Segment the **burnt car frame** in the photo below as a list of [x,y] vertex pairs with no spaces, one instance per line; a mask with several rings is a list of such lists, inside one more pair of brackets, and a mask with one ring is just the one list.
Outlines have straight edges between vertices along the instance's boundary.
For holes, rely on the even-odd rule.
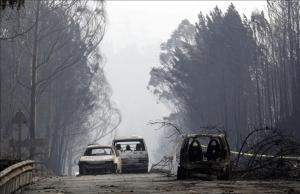
[[121,160],[118,153],[115,148],[114,146],[108,145],[100,145],[97,144],[93,145],[89,145],[86,149],[83,156],[82,155],[78,163],[79,167],[79,175],[91,175],[106,174],[117,173],[121,173]]
[[216,175],[218,179],[229,179],[231,171],[230,148],[225,135],[223,134],[192,134],[184,137],[183,141],[181,145],[180,153],[179,158],[179,165],[177,171],[177,179],[185,179],[189,177],[194,174]]
[[128,137],[123,137],[115,138],[112,143],[114,147],[116,147],[117,151],[119,154],[121,158],[122,168],[122,173],[146,173],[148,172],[148,168],[149,160],[148,153],[145,141],[144,140],[141,136],[130,136]]

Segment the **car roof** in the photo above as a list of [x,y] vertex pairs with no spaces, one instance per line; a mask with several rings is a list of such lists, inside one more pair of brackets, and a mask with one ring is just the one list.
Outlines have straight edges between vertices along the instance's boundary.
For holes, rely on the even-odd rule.
[[200,137],[210,137],[221,138],[225,136],[224,134],[189,134],[185,137],[191,138]]
[[88,145],[87,148],[112,148],[112,146],[110,145],[106,145],[94,144],[90,144],[92,145]]
[[143,140],[143,137],[141,136],[135,135],[131,135],[133,136],[123,136],[115,138],[113,141],[128,140]]

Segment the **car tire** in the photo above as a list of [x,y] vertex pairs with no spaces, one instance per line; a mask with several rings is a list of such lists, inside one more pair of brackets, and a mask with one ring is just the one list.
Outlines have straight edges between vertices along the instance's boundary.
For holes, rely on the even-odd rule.
[[188,178],[189,177],[189,173],[187,169],[186,171],[186,169],[182,167],[178,167],[177,174],[177,179],[179,180],[183,180]]
[[82,165],[80,166],[79,167],[79,175],[86,175],[86,171],[84,166]]
[[226,167],[224,171],[220,172],[218,176],[218,179],[223,180],[229,180],[230,178],[230,173],[231,175],[230,170],[231,172],[230,167]]

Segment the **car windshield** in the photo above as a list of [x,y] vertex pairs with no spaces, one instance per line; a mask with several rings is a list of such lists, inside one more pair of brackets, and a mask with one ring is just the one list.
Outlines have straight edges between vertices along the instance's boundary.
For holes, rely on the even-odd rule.
[[89,148],[86,150],[84,155],[87,156],[92,156],[107,155],[112,155],[112,153],[113,153],[111,148]]
[[117,150],[124,151],[145,151],[145,146],[143,140],[118,140],[114,142],[114,144],[117,149]]

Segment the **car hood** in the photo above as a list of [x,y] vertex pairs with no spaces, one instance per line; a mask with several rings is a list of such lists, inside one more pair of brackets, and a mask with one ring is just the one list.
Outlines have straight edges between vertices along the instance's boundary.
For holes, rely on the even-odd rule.
[[104,161],[102,162],[108,161],[112,161],[114,160],[114,156],[112,155],[106,155],[102,156],[82,156],[79,161],[82,162],[96,162],[100,161],[98,162]]

